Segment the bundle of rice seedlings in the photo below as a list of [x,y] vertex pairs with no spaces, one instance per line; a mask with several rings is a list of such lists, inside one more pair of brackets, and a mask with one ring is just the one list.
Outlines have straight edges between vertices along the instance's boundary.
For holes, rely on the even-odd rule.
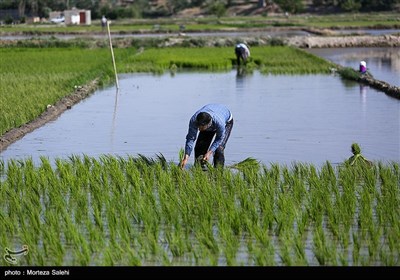
[[183,159],[185,154],[185,150],[182,148],[180,148],[179,153],[179,161],[181,162]]
[[260,162],[257,160],[251,157],[249,157],[244,160],[234,164],[228,167],[242,171],[248,169],[254,169],[258,170],[260,167]]
[[353,154],[347,161],[347,164],[351,165],[351,166],[359,164],[366,164],[369,166],[373,165],[372,164],[372,162],[365,158],[361,153],[361,149],[357,143],[353,143],[351,146],[351,150]]

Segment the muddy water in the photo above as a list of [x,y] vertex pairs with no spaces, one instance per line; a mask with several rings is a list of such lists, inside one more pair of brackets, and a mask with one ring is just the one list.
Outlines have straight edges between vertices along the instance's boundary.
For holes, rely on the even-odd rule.
[[231,108],[235,121],[231,137],[226,149],[226,160],[228,165],[242,160],[248,157],[254,157],[267,165],[271,163],[288,164],[295,162],[304,162],[322,165],[326,160],[336,165],[351,156],[350,147],[353,142],[359,143],[364,156],[372,160],[387,161],[400,161],[400,101],[368,87],[361,87],[356,83],[343,82],[338,76],[330,75],[290,76],[277,76],[263,75],[257,72],[244,76],[238,76],[236,71],[224,73],[179,73],[175,75],[127,74],[119,75],[119,91],[113,86],[99,90],[90,97],[67,111],[56,120],[36,130],[10,146],[0,154],[1,159],[32,157],[37,162],[41,156],[52,158],[67,158],[71,155],[87,155],[96,157],[105,154],[122,156],[143,154],[152,157],[160,153],[169,161],[178,162],[178,154],[184,143],[190,116],[202,105],[213,102],[224,103]]

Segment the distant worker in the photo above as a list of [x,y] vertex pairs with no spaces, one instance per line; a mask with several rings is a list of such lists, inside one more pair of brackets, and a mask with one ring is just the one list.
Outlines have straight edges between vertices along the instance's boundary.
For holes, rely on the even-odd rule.
[[367,71],[367,66],[365,61],[361,61],[359,67],[359,71],[360,73],[365,74]]
[[179,165],[184,168],[190,156],[193,149],[194,143],[197,137],[196,144],[194,148],[195,156],[195,164],[200,164],[203,170],[207,170],[206,164],[209,158],[213,155],[213,161],[214,167],[221,166],[223,167],[225,162],[224,150],[233,126],[233,118],[232,114],[228,108],[221,104],[207,104],[197,111],[194,114],[190,119],[188,132],[186,136],[185,150],[185,154]]
[[106,26],[107,22],[107,21],[106,17],[103,15],[101,20],[102,30],[103,32]]
[[235,52],[237,60],[237,65],[240,66],[242,60],[243,64],[246,64],[248,57],[250,57],[250,52],[249,48],[246,44],[242,43],[240,43],[235,46]]

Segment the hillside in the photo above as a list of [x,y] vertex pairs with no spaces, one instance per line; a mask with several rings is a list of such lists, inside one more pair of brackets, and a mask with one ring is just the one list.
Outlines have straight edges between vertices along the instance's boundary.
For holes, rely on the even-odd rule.
[[[282,12],[280,8],[276,4],[269,1],[264,1],[271,3],[266,3],[264,7],[259,8],[258,0],[247,1],[243,0],[238,0],[234,1],[229,1],[231,2],[225,13],[226,16],[242,16],[259,15],[263,15],[273,13],[278,13]],[[174,14],[175,17],[194,17],[205,16],[209,15],[208,9],[204,5],[196,7],[182,10]],[[153,10],[171,10],[170,6],[167,0],[158,0],[154,1],[150,1]]]
[[[258,8],[256,4],[252,3],[242,3],[228,8],[226,11],[226,16],[245,16],[262,15],[278,13],[282,12],[280,8],[276,4],[272,3],[268,4],[264,7]],[[195,7],[197,8],[186,9],[177,13],[177,17],[194,17],[203,16],[207,15],[207,11],[199,7]]]

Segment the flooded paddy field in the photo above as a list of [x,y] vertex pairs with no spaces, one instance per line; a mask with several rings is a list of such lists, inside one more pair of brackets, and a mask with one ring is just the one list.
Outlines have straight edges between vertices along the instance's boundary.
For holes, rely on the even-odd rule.
[[[64,113],[57,119],[27,135],[0,153],[0,160],[31,158],[37,163],[43,155],[51,160],[85,154],[97,158],[104,154],[126,157],[141,154],[151,157],[162,153],[166,159],[177,163],[179,149],[183,147],[189,119],[193,112],[206,103],[215,102],[227,104],[234,114],[235,124],[226,150],[227,164],[233,164],[251,156],[265,163],[290,164],[294,162],[305,162],[321,166],[327,161],[337,164],[351,156],[350,145],[354,142],[359,143],[364,156],[373,161],[400,161],[400,101],[366,86],[342,80],[336,75],[265,75],[255,72],[244,76],[235,70],[221,73],[187,72],[160,75],[144,74],[119,74],[119,91],[113,85],[99,90]],[[36,195],[23,200],[25,211],[34,216],[63,221],[50,227],[42,220],[38,226],[43,232],[39,243],[24,241],[32,251],[26,256],[17,259],[23,265],[37,264],[110,265],[246,265],[398,265],[397,234],[378,223],[369,228],[369,233],[377,233],[377,242],[371,242],[362,235],[368,225],[362,222],[368,219],[377,220],[383,204],[377,192],[371,192],[370,186],[357,189],[358,203],[372,208],[358,208],[351,219],[353,228],[337,238],[329,232],[329,226],[335,219],[325,219],[320,228],[328,231],[325,245],[316,241],[324,235],[311,223],[305,229],[303,239],[295,239],[282,233],[270,236],[270,247],[260,245],[256,241],[239,236],[239,242],[224,231],[228,217],[221,214],[221,223],[210,228],[227,257],[209,253],[198,240],[203,240],[201,234],[183,239],[178,229],[172,230],[167,222],[155,236],[161,255],[150,254],[154,242],[141,225],[149,226],[156,220],[144,214],[159,214],[160,209],[149,203],[153,199],[137,199],[133,184],[123,180],[114,183],[120,174],[111,168],[115,162],[105,160],[103,165],[94,165],[91,186],[96,186],[99,192],[89,191],[90,199],[75,186],[83,186],[80,176],[68,176],[56,184],[63,191],[57,192],[47,180],[53,176],[39,176],[30,188],[44,190],[41,207],[37,207]],[[249,184],[245,181],[233,193],[243,202],[234,204],[235,214],[254,210],[248,205],[263,205],[266,186],[272,186],[279,198],[274,206],[283,210],[276,212],[275,221],[283,221],[289,216],[297,218],[288,228],[300,229],[302,219],[295,210],[303,209],[305,216],[311,208],[322,216],[319,206],[306,203],[315,200],[320,189],[304,201],[300,208],[293,207],[299,202],[283,188],[285,182],[261,184],[259,195],[251,196]],[[170,202],[181,202],[193,197],[195,203],[182,209],[197,209],[191,205],[214,205],[202,196],[207,192],[213,203],[218,194],[226,194],[212,183],[202,187],[184,181],[185,190],[193,190],[193,194],[181,197],[160,180],[160,188],[154,198]],[[380,75],[379,68],[388,73],[396,73],[395,63],[384,63],[378,68],[379,60],[367,60],[373,74]],[[92,219],[97,206],[106,213],[102,218],[105,225],[103,235]],[[174,257],[179,240],[189,241],[195,247],[179,257]],[[5,199],[4,213],[11,209],[25,191],[27,184],[19,185],[15,200]],[[341,213],[338,206],[341,202],[346,214],[349,208],[343,196],[332,205],[325,204],[330,214]],[[384,221],[388,221],[396,206],[395,200],[385,211]],[[192,218],[179,225],[195,228],[194,232],[201,232]],[[286,255],[297,241],[302,255]],[[361,56],[352,56],[352,61],[340,62],[356,68]],[[135,238],[122,241],[125,228],[135,233]],[[59,163],[59,172],[67,174],[71,163]],[[110,176],[112,183],[102,185],[99,174]],[[321,249],[329,248],[332,259],[324,259]],[[230,239],[236,247],[233,256],[229,255],[231,247],[225,245]],[[62,228],[67,239],[66,243],[55,235]],[[109,226],[113,220],[120,227],[115,239],[115,227]],[[242,216],[239,220],[248,225],[251,216]],[[131,189],[122,192],[118,187],[122,182]],[[27,216],[24,226],[32,226],[33,219]],[[371,193],[375,193],[374,200],[380,202],[379,207],[370,201]],[[138,170],[127,165],[127,173],[131,175]],[[62,213],[53,210],[60,205],[68,209]],[[130,245],[116,248],[114,240]],[[79,174],[90,174],[78,164]],[[20,212],[9,211],[15,220]],[[161,179],[166,179],[160,169],[156,170]],[[272,228],[278,232],[278,223],[272,222]],[[168,209],[179,209],[179,205],[171,204]],[[25,237],[16,225],[17,236]],[[10,183],[17,182],[10,171]],[[56,252],[51,249],[60,247],[66,251]],[[29,164],[25,164],[24,171],[31,172]],[[78,239],[71,238],[71,232],[77,233]],[[386,203],[397,196],[388,195]],[[396,184],[388,184],[396,193]],[[142,224],[131,222],[138,217]],[[61,246],[44,246],[40,244],[57,244]],[[195,258],[199,252],[207,257]],[[221,207],[219,211],[224,214],[229,212]],[[153,169],[141,176],[152,175]],[[298,175],[288,173],[291,180]],[[20,248],[19,240],[12,248]],[[356,246],[361,239],[361,250]],[[373,251],[377,243],[380,250]],[[202,221],[211,221],[206,216]]]
[[386,48],[364,47],[366,48],[330,48],[308,49],[309,52],[315,55],[322,57],[342,66],[355,68],[356,70],[361,60],[367,62],[367,68],[374,78],[388,83],[394,86],[400,86],[400,47]]
[[146,74],[119,74],[119,91],[114,85],[97,91],[90,97],[76,105],[55,120],[27,135],[4,150],[0,155],[3,160],[32,157],[36,161],[42,156],[53,158],[66,158],[73,154],[95,156],[106,154],[122,156],[141,154],[152,157],[161,153],[169,161],[178,162],[179,151],[184,145],[189,119],[195,110],[207,103],[223,103],[232,109],[235,121],[231,137],[226,148],[226,164],[233,164],[251,156],[266,164],[272,163],[289,164],[296,162],[304,162],[320,165],[327,161],[336,164],[346,160],[351,154],[350,147],[353,142],[359,143],[363,153],[369,160],[386,161],[400,161],[400,101],[375,90],[352,82],[345,82],[335,75],[267,76],[256,72],[243,76],[233,71],[226,73],[183,73],[158,75]]

